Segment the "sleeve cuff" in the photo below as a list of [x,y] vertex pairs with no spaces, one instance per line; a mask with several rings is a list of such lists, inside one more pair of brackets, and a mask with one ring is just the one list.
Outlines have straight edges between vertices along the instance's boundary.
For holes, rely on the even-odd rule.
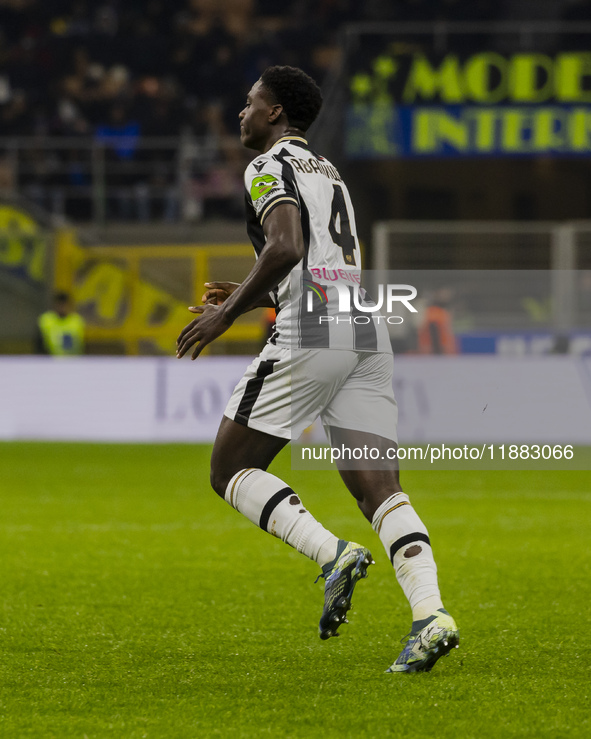
[[259,218],[262,226],[268,216],[276,206],[285,203],[291,203],[295,205],[299,210],[299,205],[297,200],[291,196],[286,195],[282,195],[273,200],[265,206]]

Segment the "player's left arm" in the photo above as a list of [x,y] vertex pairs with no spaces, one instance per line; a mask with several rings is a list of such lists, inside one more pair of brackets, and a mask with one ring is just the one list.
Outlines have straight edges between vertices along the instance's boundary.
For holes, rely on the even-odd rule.
[[248,276],[223,304],[218,306],[209,304],[195,308],[200,314],[184,328],[177,340],[177,357],[181,357],[196,343],[191,359],[197,358],[205,346],[224,333],[241,314],[249,310],[251,306],[261,300],[281,282],[301,260],[305,256],[305,251],[299,211],[296,205],[288,202],[276,205],[266,217],[263,226],[266,240],[265,245],[257,261]]

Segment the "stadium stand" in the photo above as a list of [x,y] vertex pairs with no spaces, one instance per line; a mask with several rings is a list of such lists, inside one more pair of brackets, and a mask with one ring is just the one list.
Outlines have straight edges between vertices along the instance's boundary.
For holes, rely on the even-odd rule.
[[[321,83],[340,53],[338,30],[346,23],[361,21],[492,20],[500,5],[489,0],[444,0],[406,0],[396,3],[380,0],[359,3],[352,0],[287,0],[280,4],[266,0],[108,0],[96,3],[85,0],[1,0],[0,5],[0,141],[3,187],[15,182],[22,193],[51,212],[83,221],[93,217],[93,153],[88,142],[103,144],[109,196],[99,217],[123,220],[177,219],[180,215],[179,180],[174,140],[181,136],[202,142],[189,167],[195,218],[202,216],[204,206],[209,213],[228,218],[241,216],[241,177],[245,156],[236,142],[236,117],[248,88],[266,66],[279,63],[301,66]],[[36,137],[40,145],[17,147],[13,137]],[[46,146],[57,137],[64,140],[62,145]]]

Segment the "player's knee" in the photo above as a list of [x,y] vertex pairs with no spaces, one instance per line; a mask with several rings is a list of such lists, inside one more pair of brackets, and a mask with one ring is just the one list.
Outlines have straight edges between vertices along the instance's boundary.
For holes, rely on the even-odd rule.
[[226,489],[230,478],[229,478],[225,472],[212,464],[210,471],[210,484],[213,489],[220,497],[224,498]]

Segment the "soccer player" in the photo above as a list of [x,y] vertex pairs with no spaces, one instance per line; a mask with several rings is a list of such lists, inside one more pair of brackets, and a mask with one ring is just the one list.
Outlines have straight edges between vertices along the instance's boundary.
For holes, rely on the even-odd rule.
[[[177,356],[182,358],[193,345],[192,359],[197,358],[204,347],[226,331],[238,316],[255,307],[276,307],[276,328],[260,355],[251,363],[228,403],[215,441],[211,462],[211,485],[222,498],[262,529],[278,537],[320,565],[325,580],[325,603],[318,630],[323,640],[335,635],[346,618],[355,586],[373,561],[368,548],[340,539],[318,522],[287,483],[267,471],[269,464],[290,439],[294,439],[320,415],[332,445],[377,448],[383,451],[396,446],[397,409],[392,388],[393,359],[385,325],[332,322],[325,298],[335,275],[358,286],[361,259],[350,195],[336,168],[310,148],[304,134],[318,115],[323,100],[316,83],[299,68],[267,67],[248,95],[245,108],[239,114],[242,145],[260,153],[245,171],[247,228],[258,259],[243,283],[208,283],[203,305],[189,308],[197,317],[183,329],[177,341]],[[400,486],[397,466],[339,465],[341,477],[381,540],[412,610],[412,627],[405,646],[388,672],[429,671],[438,659],[460,643],[457,626],[442,604],[428,532]],[[313,313],[306,314],[303,284],[313,285]],[[312,321],[324,312],[326,321]]]

